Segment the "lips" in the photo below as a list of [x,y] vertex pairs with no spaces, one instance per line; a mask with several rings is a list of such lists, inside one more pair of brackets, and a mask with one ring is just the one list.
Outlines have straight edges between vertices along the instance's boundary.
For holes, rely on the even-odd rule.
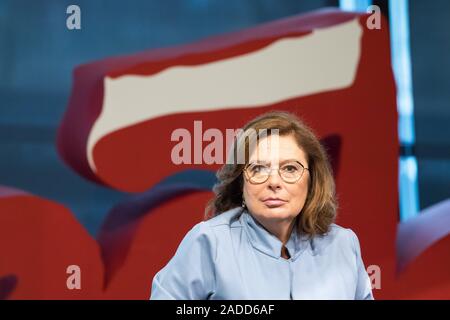
[[284,199],[274,198],[267,198],[263,200],[263,203],[267,206],[271,208],[276,207],[278,207],[283,205],[288,201],[282,200]]

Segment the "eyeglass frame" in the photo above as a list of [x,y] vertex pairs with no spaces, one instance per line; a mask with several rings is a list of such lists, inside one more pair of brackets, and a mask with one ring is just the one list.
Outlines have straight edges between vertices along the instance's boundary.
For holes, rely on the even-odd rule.
[[292,161],[298,163],[303,169],[301,174],[297,180],[292,182],[289,182],[284,179],[280,172],[281,167],[279,165],[277,169],[273,168],[269,168],[270,172],[267,174],[267,178],[264,181],[256,183],[251,181],[251,178],[248,177],[247,168],[251,165],[256,163],[248,163],[243,169],[244,175],[248,181],[252,184],[257,184],[255,185],[262,184],[266,182],[267,182],[272,173],[273,170],[277,170],[278,174],[282,180],[286,183],[292,184],[296,183],[303,177],[305,170],[310,171],[309,168],[305,167],[300,161],[296,160]]

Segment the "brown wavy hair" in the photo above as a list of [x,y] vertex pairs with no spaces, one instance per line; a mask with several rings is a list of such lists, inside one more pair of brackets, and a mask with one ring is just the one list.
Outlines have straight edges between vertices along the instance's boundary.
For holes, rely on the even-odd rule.
[[[294,114],[282,111],[273,111],[261,115],[247,123],[243,129],[244,133],[255,129],[257,133],[264,128],[270,135],[270,130],[277,129],[280,136],[293,135],[298,145],[305,153],[307,158],[310,176],[306,201],[296,220],[297,231],[311,236],[324,234],[329,231],[329,226],[335,221],[337,206],[335,191],[335,185],[330,164],[325,150],[310,128]],[[205,220],[209,219],[231,209],[242,206],[243,197],[243,170],[248,161],[248,140],[235,138],[230,154],[235,157],[238,150],[245,150],[245,164],[238,161],[227,161],[216,174],[218,181],[213,188],[214,196],[208,203],[205,212]]]

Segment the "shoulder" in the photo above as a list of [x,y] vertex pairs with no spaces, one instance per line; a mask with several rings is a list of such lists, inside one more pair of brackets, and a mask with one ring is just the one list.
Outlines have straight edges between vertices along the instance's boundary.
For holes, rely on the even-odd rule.
[[359,251],[359,242],[358,238],[356,234],[352,229],[343,227],[334,223],[330,225],[328,232],[323,235],[317,236],[314,239],[314,243],[318,250],[324,250],[330,247],[334,248],[338,248],[342,250],[347,250],[352,251],[357,255]]
[[191,228],[183,239],[182,243],[188,243],[199,242],[203,244],[206,243],[212,247],[214,247],[217,241],[216,239],[221,229],[228,229],[236,224],[240,225],[240,223],[237,219],[240,215],[241,211],[240,208],[234,208],[218,215],[208,220],[202,221],[198,223]]
[[345,238],[346,237],[352,239],[355,237],[357,237],[355,233],[352,229],[341,226],[334,223],[332,224],[331,224],[328,232],[326,233],[329,234],[331,236],[333,236],[339,239],[341,238]]
[[237,225],[240,226],[240,223],[238,219],[240,216],[242,212],[242,208],[241,207],[237,207],[224,212],[208,220],[204,221],[205,225],[209,226],[212,229],[217,229],[221,227],[229,228]]

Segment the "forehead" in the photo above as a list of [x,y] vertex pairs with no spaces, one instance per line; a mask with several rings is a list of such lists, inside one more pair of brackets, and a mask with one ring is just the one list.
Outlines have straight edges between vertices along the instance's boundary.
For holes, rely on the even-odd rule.
[[288,159],[293,160],[297,160],[303,163],[306,163],[307,156],[304,152],[298,145],[293,135],[277,136],[279,135],[272,135],[259,140],[255,148],[251,150],[250,157],[250,162],[268,162],[272,163],[277,162],[281,162]]

